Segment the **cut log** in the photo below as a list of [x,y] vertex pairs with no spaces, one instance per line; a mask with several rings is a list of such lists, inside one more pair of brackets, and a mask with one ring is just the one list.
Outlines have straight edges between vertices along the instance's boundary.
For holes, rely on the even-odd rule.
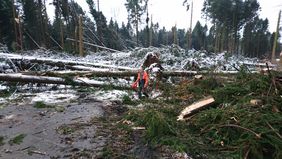
[[203,79],[203,76],[201,75],[195,75],[195,77],[194,78],[198,80]]
[[216,101],[215,100],[213,97],[210,96],[205,98],[197,102],[192,104],[193,105],[190,105],[183,110],[181,111],[180,115],[179,115],[177,120],[180,121],[184,120],[187,117],[192,115],[200,110],[209,106]]
[[14,82],[31,83],[38,83],[55,84],[70,85],[87,86],[98,87],[111,86],[112,88],[119,89],[123,89],[130,90],[131,88],[127,86],[121,86],[113,85],[99,81],[91,80],[84,78],[66,79],[58,77],[39,76],[24,75],[20,74],[4,74],[0,73],[0,81]]
[[263,103],[263,101],[259,99],[252,99],[251,101],[250,99],[250,103],[252,106],[256,106],[264,104]]

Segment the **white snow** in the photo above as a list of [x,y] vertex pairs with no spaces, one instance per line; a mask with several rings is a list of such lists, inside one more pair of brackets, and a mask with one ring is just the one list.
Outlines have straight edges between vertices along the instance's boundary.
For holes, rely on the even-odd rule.
[[111,69],[100,68],[88,67],[80,65],[76,65],[71,67],[79,70],[97,71],[97,72],[101,71],[99,72],[108,71]]
[[82,82],[89,84],[97,85],[101,85],[105,84],[105,82],[97,81],[98,80],[93,80],[86,78],[81,78],[79,77],[75,79],[75,81]]
[[112,101],[119,100],[121,101],[123,96],[127,95],[129,94],[125,91],[115,90],[110,90],[108,91],[99,91],[95,92],[94,96],[95,96],[96,99],[104,101]]
[[76,100],[78,97],[75,95],[76,91],[68,89],[64,90],[54,91],[47,91],[39,93],[36,93],[34,97],[30,97],[31,99],[31,103],[33,103],[41,101],[47,104],[64,103],[65,103]]
[[0,84],[0,91],[5,90],[9,87],[5,86],[4,86]]

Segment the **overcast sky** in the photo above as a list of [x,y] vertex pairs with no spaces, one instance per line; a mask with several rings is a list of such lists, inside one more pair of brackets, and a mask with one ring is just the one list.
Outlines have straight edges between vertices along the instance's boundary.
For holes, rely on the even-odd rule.
[[[187,29],[190,24],[190,14],[192,13],[186,11],[186,7],[182,5],[184,0],[149,0],[149,9],[150,19],[152,17],[154,23],[158,22],[161,29],[164,25],[168,31],[172,26],[177,25],[177,28],[183,29]],[[126,23],[127,21],[127,12],[124,4],[125,4],[126,0],[100,0],[100,9],[107,18],[107,22],[112,17],[115,21],[116,19],[120,26],[122,21]],[[260,18],[268,18],[269,22],[269,30],[273,33],[276,29],[277,22],[279,10],[280,9],[282,10],[282,0],[258,0],[261,7],[261,11],[259,12]],[[202,17],[201,8],[202,10],[204,0],[193,0],[194,2],[193,23],[193,27],[199,19],[202,25],[206,24],[206,20]],[[89,15],[89,8],[85,0],[74,0],[79,4],[80,4],[84,11]],[[53,6],[49,5],[48,9],[48,13],[51,19],[54,15],[54,11]],[[95,4],[98,0],[93,0]],[[52,2],[52,0],[47,0],[48,2]]]

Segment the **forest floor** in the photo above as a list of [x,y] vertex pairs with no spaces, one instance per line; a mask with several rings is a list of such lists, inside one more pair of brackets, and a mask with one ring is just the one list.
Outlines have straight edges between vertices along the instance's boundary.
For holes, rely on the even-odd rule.
[[[75,98],[71,97],[59,97],[50,104],[42,101],[32,101],[40,93],[28,94],[30,95],[23,94],[14,99],[0,105],[0,145],[1,149],[0,154],[0,158],[10,159],[21,158],[102,158],[152,158],[161,154],[151,150],[141,141],[141,134],[137,130],[134,136],[130,135],[124,130],[119,127],[122,122],[122,116],[130,109],[120,100],[97,99],[97,95],[87,92],[75,92]],[[64,89],[61,93],[67,93]],[[48,92],[44,96],[48,97]],[[114,147],[117,149],[112,149]]]
[[[163,65],[165,69],[190,70],[191,62],[195,61],[199,64],[199,68],[208,71],[199,78],[193,76],[185,77],[176,77],[164,79],[159,86],[159,90],[155,90],[151,93],[150,98],[138,99],[135,92],[131,90],[116,90],[110,86],[97,88],[71,85],[67,86],[52,84],[25,84],[6,82],[0,82],[0,158],[8,159],[23,158],[49,158],[53,159],[60,158],[170,158],[180,159],[245,158],[265,158],[278,159],[282,158],[282,114],[282,77],[280,71],[260,70],[253,74],[254,64],[259,64],[257,59],[252,59],[233,56],[224,53],[208,55],[204,52],[192,51],[186,51],[177,47],[169,47],[158,50],[163,56]],[[156,51],[156,47],[155,48],[141,49],[128,53],[120,53],[112,54],[109,58],[107,53],[94,54],[84,58],[82,62],[86,62],[89,60],[93,63],[104,62],[118,66],[126,66],[132,68],[138,68],[141,64],[145,55],[151,51]],[[178,116],[185,107],[211,95],[216,101],[210,106],[190,116],[183,121],[177,121]],[[52,66],[23,61],[23,66],[30,64],[29,69],[44,71],[59,69]],[[96,78],[101,81],[108,80],[112,83],[120,83],[129,86],[134,79],[106,78]],[[13,72],[15,66],[11,66],[9,61],[5,57],[0,66],[0,70]],[[45,51],[43,54],[35,52],[34,57],[49,57],[53,54]],[[66,54],[54,55],[55,59],[68,59]],[[220,71],[234,71],[235,68],[236,74],[226,74]],[[76,57],[71,57],[67,60],[75,61]],[[66,76],[65,81],[76,77],[71,78]],[[19,64],[16,60],[15,64]]]
[[[156,98],[136,100],[134,92],[126,92],[117,99],[99,98],[99,94],[103,97],[109,97],[108,91],[116,91],[109,88],[104,88],[100,90],[85,88],[71,88],[70,95],[66,96],[54,95],[54,91],[45,91],[44,97],[52,101],[43,102],[40,98],[35,99],[39,93],[29,94],[23,94],[0,105],[0,158],[77,158],[187,158],[254,158],[264,157],[281,158],[282,139],[281,137],[282,129],[281,125],[282,97],[281,75],[272,71],[273,80],[266,75],[241,72],[236,75],[228,76],[220,76],[208,75],[201,79],[182,79],[180,83],[174,84],[163,83],[160,87],[162,94]],[[189,105],[201,99],[210,95],[214,97],[216,102],[210,107],[194,114],[185,121],[176,121],[177,117],[182,110]],[[274,77],[276,81],[276,87],[272,84]],[[61,90],[61,94],[67,94],[66,90]]]

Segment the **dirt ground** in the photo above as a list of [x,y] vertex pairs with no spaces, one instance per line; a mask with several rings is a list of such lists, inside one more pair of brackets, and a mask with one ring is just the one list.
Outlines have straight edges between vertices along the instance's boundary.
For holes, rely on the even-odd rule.
[[[103,148],[106,141],[106,137],[97,135],[96,132],[98,128],[90,122],[93,117],[102,117],[104,114],[103,106],[107,106],[107,103],[86,97],[84,98],[79,98],[77,102],[67,103],[60,103],[60,108],[63,108],[63,111],[59,111],[54,108],[35,108],[33,104],[26,104],[28,105],[13,103],[5,106],[0,112],[0,133],[4,138],[4,145],[1,146],[0,157],[5,159],[12,158],[10,159],[23,158],[70,158],[74,157],[80,153],[88,158],[87,153],[91,154],[91,157],[95,158]],[[19,134],[23,134],[25,136],[21,143],[16,144],[11,142],[12,139]]]
[[[1,105],[0,114],[0,137],[3,137],[2,145],[0,141],[0,158],[7,159],[39,159],[76,158],[159,158],[160,156],[167,156],[167,151],[161,149],[158,151],[151,149],[144,144],[141,139],[141,132],[137,130],[129,134],[116,126],[122,121],[122,114],[128,111],[128,107],[124,106],[121,101],[116,100],[98,100],[93,94],[81,93],[77,95],[77,99],[67,102],[52,104],[52,107],[42,108],[37,107],[25,98],[23,98]],[[19,136],[24,137],[18,142],[13,140]]]

